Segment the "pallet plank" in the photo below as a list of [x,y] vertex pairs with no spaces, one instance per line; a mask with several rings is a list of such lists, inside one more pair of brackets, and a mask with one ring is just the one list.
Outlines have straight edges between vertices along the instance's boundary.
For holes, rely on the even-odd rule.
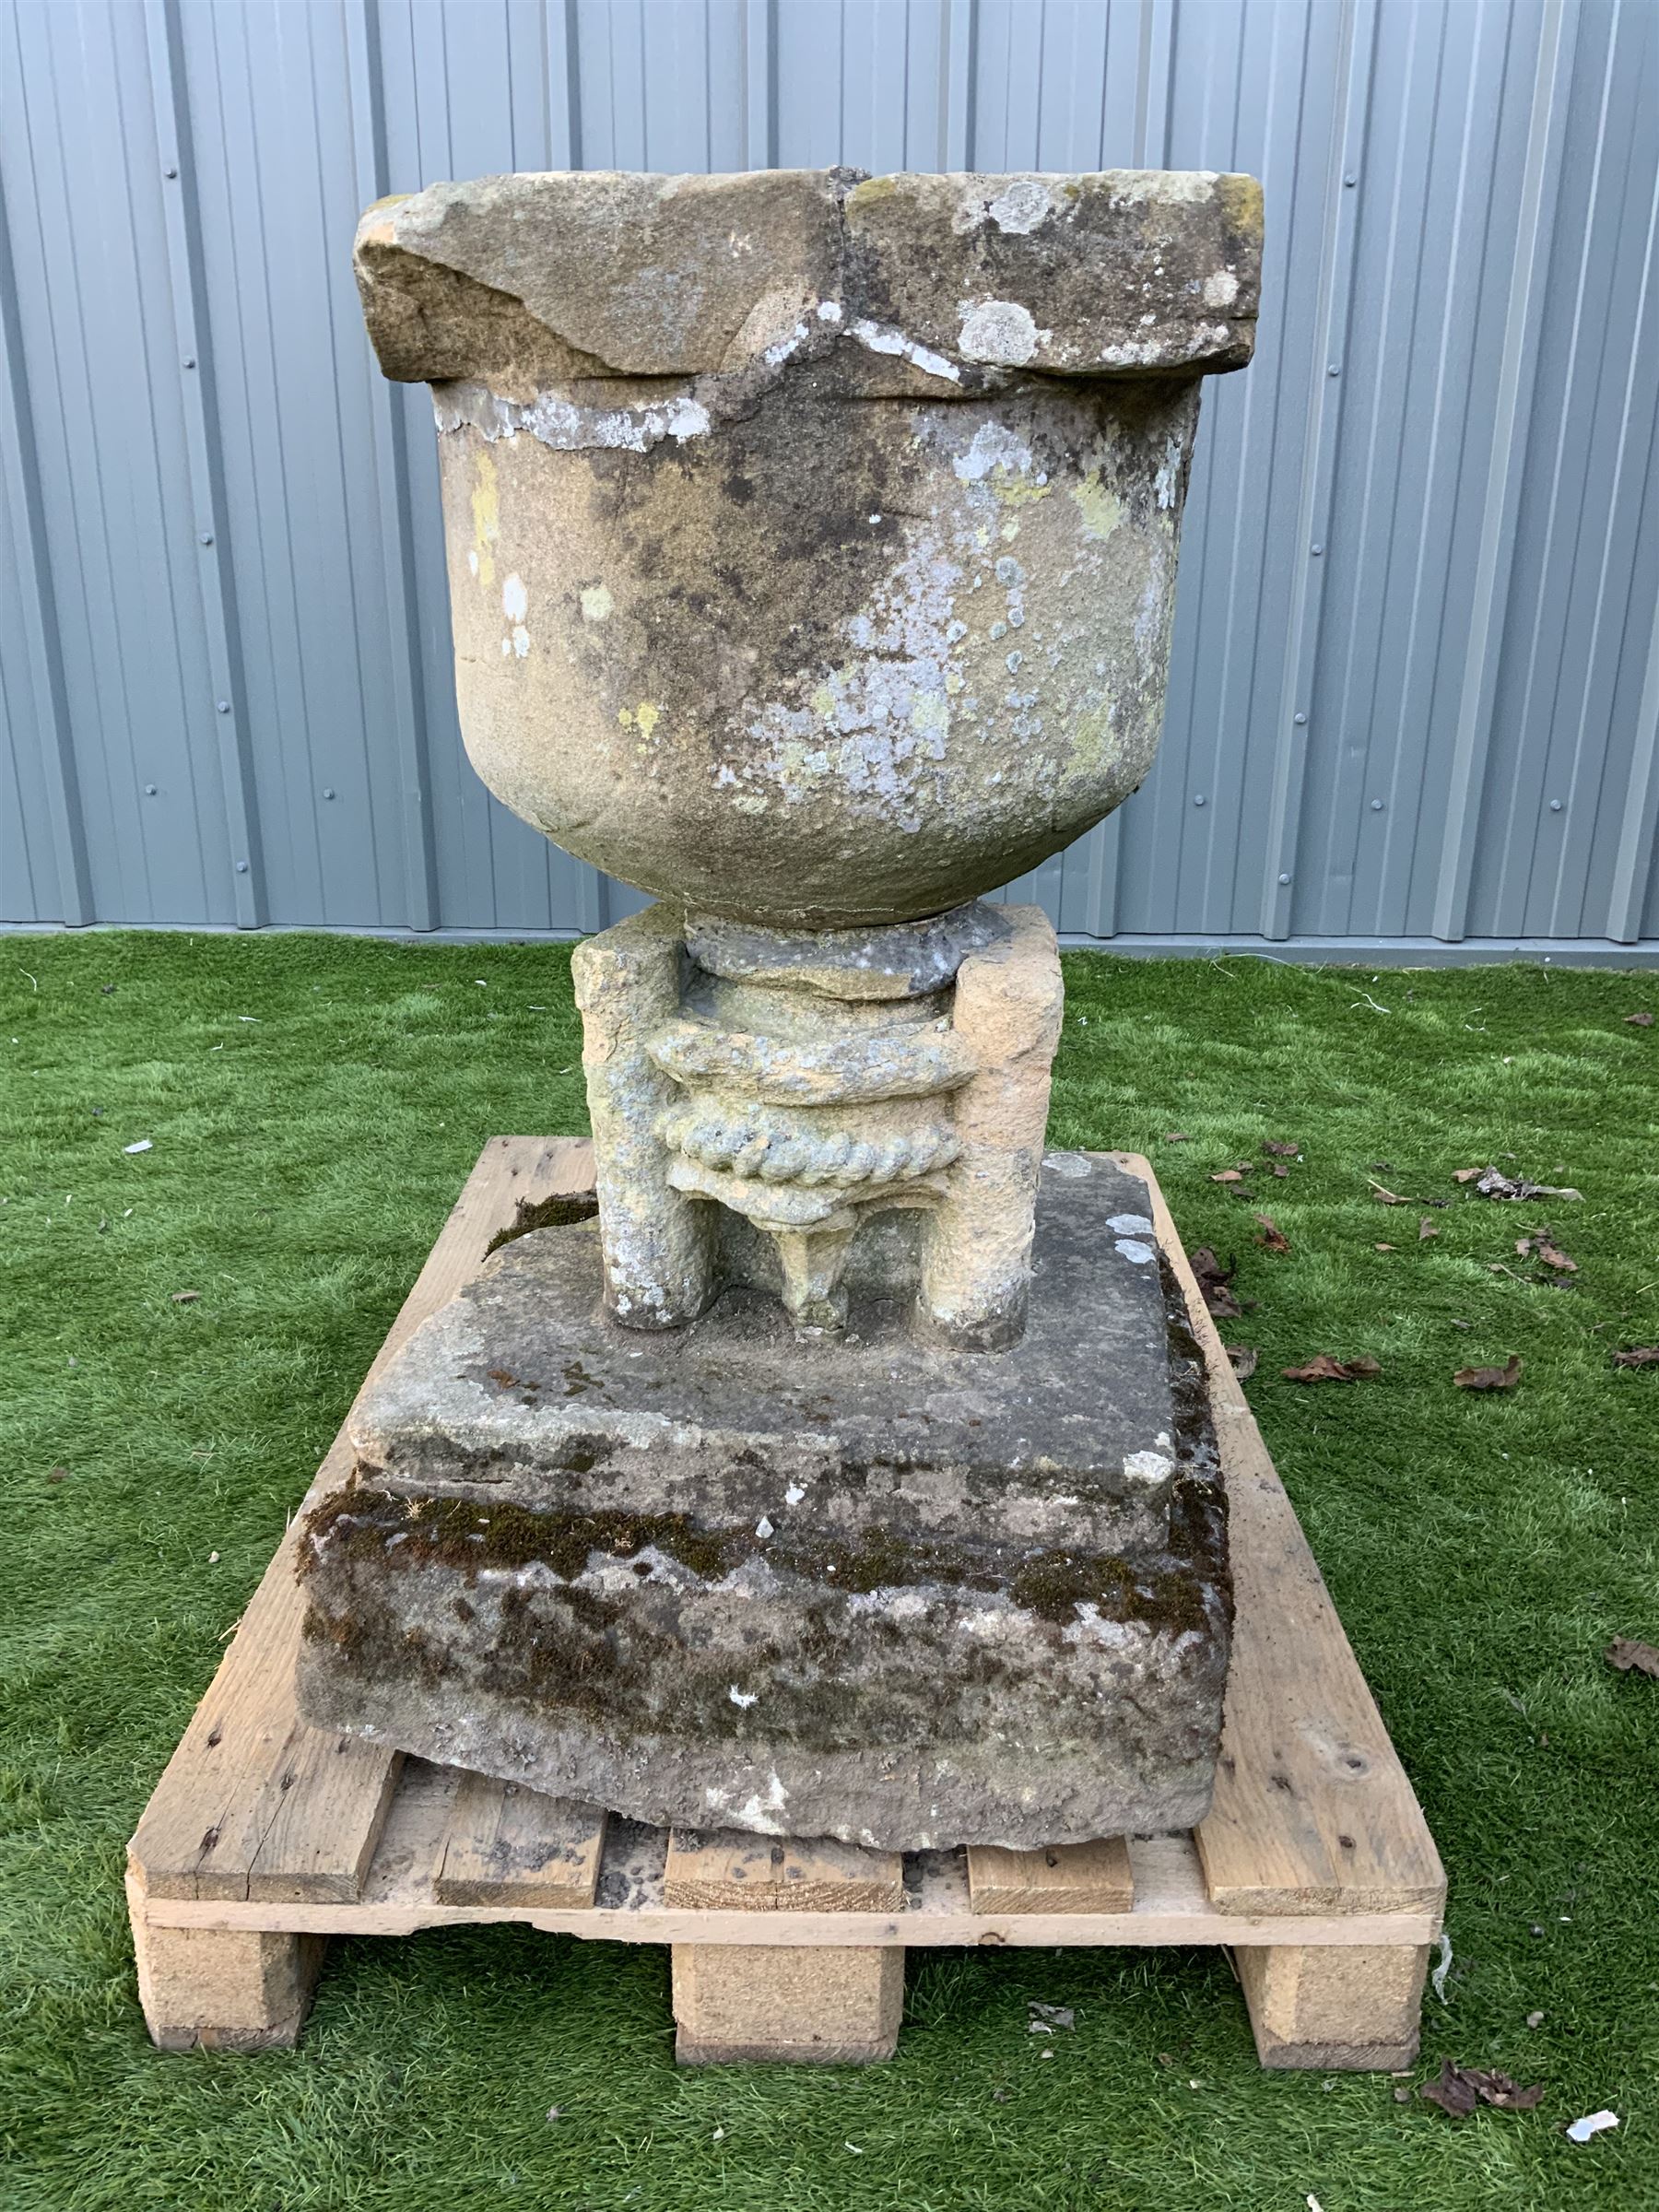
[[[394,1751],[305,1726],[297,1712],[293,1677],[304,1604],[294,1576],[296,1524],[306,1510],[350,1477],[349,1414],[261,1583],[215,1678],[153,1794],[129,1850],[148,1898],[348,1901],[357,1898],[395,1790],[401,1759]],[[515,1205],[591,1187],[591,1149],[574,1139],[494,1138],[486,1147],[366,1378],[366,1389],[417,1326],[477,1271],[492,1235],[513,1220]]]
[[432,1888],[440,1902],[467,1905],[517,1904],[581,1910],[594,1905],[607,1820],[604,1811],[470,1772],[463,1776],[453,1805],[450,1824]]
[[729,1830],[703,1832],[674,1830],[670,1836],[663,1902],[670,1907],[762,1911],[897,1911],[904,1900],[903,1861],[900,1853],[876,1852],[830,1840],[775,1840]]
[[1192,1324],[1209,1363],[1213,1411],[1227,1477],[1236,1617],[1221,1756],[1211,1813],[1194,1832],[1212,1904],[1221,1912],[1253,1915],[1441,1911],[1446,1890],[1443,1868],[1417,1801],[1203,1299],[1149,1162],[1138,1155],[1112,1154],[1115,1163],[1146,1182],[1159,1241],[1183,1291]]
[[1135,1882],[1127,1841],[1114,1838],[1082,1843],[1019,1851],[990,1846],[969,1846],[966,1855],[971,1901],[973,1911],[992,1912],[1129,1912],[1135,1903]]

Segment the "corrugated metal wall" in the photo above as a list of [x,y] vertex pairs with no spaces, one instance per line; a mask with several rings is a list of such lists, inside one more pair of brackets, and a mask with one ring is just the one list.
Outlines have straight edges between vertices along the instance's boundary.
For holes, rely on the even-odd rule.
[[1021,884],[1077,935],[1397,946],[1550,940],[1560,949],[1659,942],[1659,497],[1653,496],[1659,384],[1659,10],[1651,0],[19,0],[0,15],[0,920],[535,931],[593,928],[636,902],[517,824],[471,775],[455,728],[428,396],[382,383],[363,336],[348,263],[356,214],[382,192],[512,167],[1207,168],[1253,170],[1268,192],[1266,305],[1254,368],[1209,385],[1184,558],[1167,736],[1154,776],[1121,815]]

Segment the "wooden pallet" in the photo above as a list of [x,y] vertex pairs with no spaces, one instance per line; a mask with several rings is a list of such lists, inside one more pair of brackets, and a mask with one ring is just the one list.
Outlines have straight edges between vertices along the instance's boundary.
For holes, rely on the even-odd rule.
[[[158,2045],[250,2048],[297,2039],[330,1934],[399,1936],[459,1923],[516,1921],[552,1934],[671,1945],[680,2058],[879,2058],[894,2049],[908,1946],[1223,1945],[1232,1952],[1263,2063],[1270,2066],[1400,2067],[1414,2056],[1428,1949],[1439,1931],[1445,1880],[1433,1842],[1199,1293],[1148,1162],[1135,1155],[1108,1156],[1148,1185],[1148,1206],[1211,1364],[1213,1407],[1228,1480],[1238,1621],[1213,1811],[1194,1833],[1030,1852],[982,1849],[904,1855],[737,1835],[671,1835],[306,1726],[296,1713],[293,1677],[302,1613],[289,1530],[147,1807],[130,1847],[128,1889],[142,2005]],[[376,1375],[414,1328],[477,1269],[490,1240],[524,1205],[592,1187],[591,1148],[582,1140],[497,1137],[488,1146],[371,1370]],[[308,1494],[307,1506],[346,1480],[351,1456],[343,1428]]]

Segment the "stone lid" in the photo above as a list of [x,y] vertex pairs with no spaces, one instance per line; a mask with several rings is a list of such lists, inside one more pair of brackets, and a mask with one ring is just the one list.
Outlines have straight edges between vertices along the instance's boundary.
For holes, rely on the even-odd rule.
[[1207,373],[1244,366],[1253,350],[1263,230],[1261,185],[1248,176],[1201,171],[1107,171],[1073,175],[897,174],[874,178],[838,169],[679,176],[600,171],[512,174],[441,184],[371,206],[359,228],[355,259],[369,329],[385,375],[402,381],[548,384],[585,377],[698,375],[818,357],[847,342],[907,367],[920,389],[978,391],[1010,369],[1076,377]]

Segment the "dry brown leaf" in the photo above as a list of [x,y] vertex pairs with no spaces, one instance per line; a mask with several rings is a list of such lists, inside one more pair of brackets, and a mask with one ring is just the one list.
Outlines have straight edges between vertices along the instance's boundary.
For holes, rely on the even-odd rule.
[[1377,1242],[1374,1247],[1376,1251],[1385,1253],[1394,1253],[1399,1248],[1391,1242]]
[[1289,1241],[1267,1214],[1257,1212],[1254,1217],[1262,1230],[1258,1242],[1270,1252],[1276,1253],[1288,1253],[1292,1249]]
[[1539,2104],[1545,2092],[1542,2084],[1523,2088],[1500,2070],[1465,2069],[1443,2059],[1439,2078],[1419,2088],[1419,2097],[1438,2106],[1453,2118],[1469,2115],[1479,2102],[1500,2110],[1532,2110]]
[[1650,1011],[1643,1010],[1633,1013],[1624,1018],[1627,1025],[1646,1028],[1653,1026],[1655,1016]]
[[1419,1220],[1418,1241],[1424,1241],[1439,1236],[1439,1226],[1428,1216],[1422,1216]]
[[1376,1201],[1386,1205],[1406,1205],[1413,1201],[1394,1193],[1379,1183],[1373,1182],[1371,1186]]
[[1463,1368],[1454,1373],[1453,1380],[1456,1386],[1468,1390],[1486,1391],[1513,1388],[1517,1382],[1523,1366],[1519,1355],[1511,1355],[1503,1367],[1488,1366]]
[[1220,1183],[1234,1184],[1241,1182],[1243,1179],[1242,1173],[1238,1169],[1229,1169],[1211,1174],[1209,1179]]
[[1230,1287],[1237,1263],[1224,1270],[1212,1248],[1199,1247],[1190,1256],[1190,1263],[1208,1312],[1217,1318],[1234,1318],[1241,1316],[1242,1309]]
[[1281,1162],[1277,1162],[1272,1165],[1272,1174],[1277,1179],[1287,1179],[1289,1174],[1289,1169]]
[[1532,1256],[1560,1272],[1577,1273],[1577,1264],[1551,1241],[1547,1230],[1534,1232],[1517,1241],[1515,1249],[1518,1255],[1524,1257]]
[[1659,1679],[1659,1650],[1648,1642],[1624,1638],[1615,1638],[1603,1654],[1610,1665],[1621,1672],[1639,1672],[1652,1678]]
[[198,1290],[191,1288],[180,1290],[171,1294],[171,1302],[181,1304],[187,1304],[199,1301],[201,1294]]
[[1262,1149],[1270,1154],[1288,1158],[1300,1156],[1301,1149],[1300,1142],[1288,1140],[1265,1140]]
[[1241,1381],[1249,1379],[1255,1372],[1259,1360],[1259,1352],[1256,1348],[1227,1346],[1225,1349],[1236,1377]]
[[1472,1167],[1454,1171],[1453,1180],[1461,1184],[1465,1184],[1477,1179],[1487,1171],[1477,1167]]
[[1613,1353],[1613,1363],[1616,1367],[1637,1368],[1659,1364],[1659,1345],[1624,1348]]
[[1288,1368],[1282,1371],[1284,1379],[1309,1383],[1328,1381],[1346,1382],[1375,1377],[1381,1372],[1380,1362],[1364,1356],[1347,1361],[1339,1360],[1328,1353],[1322,1353],[1315,1356],[1300,1368]]
[[1184,1133],[1167,1133],[1163,1139],[1166,1143],[1174,1144],[1185,1143],[1191,1141],[1189,1136]]

